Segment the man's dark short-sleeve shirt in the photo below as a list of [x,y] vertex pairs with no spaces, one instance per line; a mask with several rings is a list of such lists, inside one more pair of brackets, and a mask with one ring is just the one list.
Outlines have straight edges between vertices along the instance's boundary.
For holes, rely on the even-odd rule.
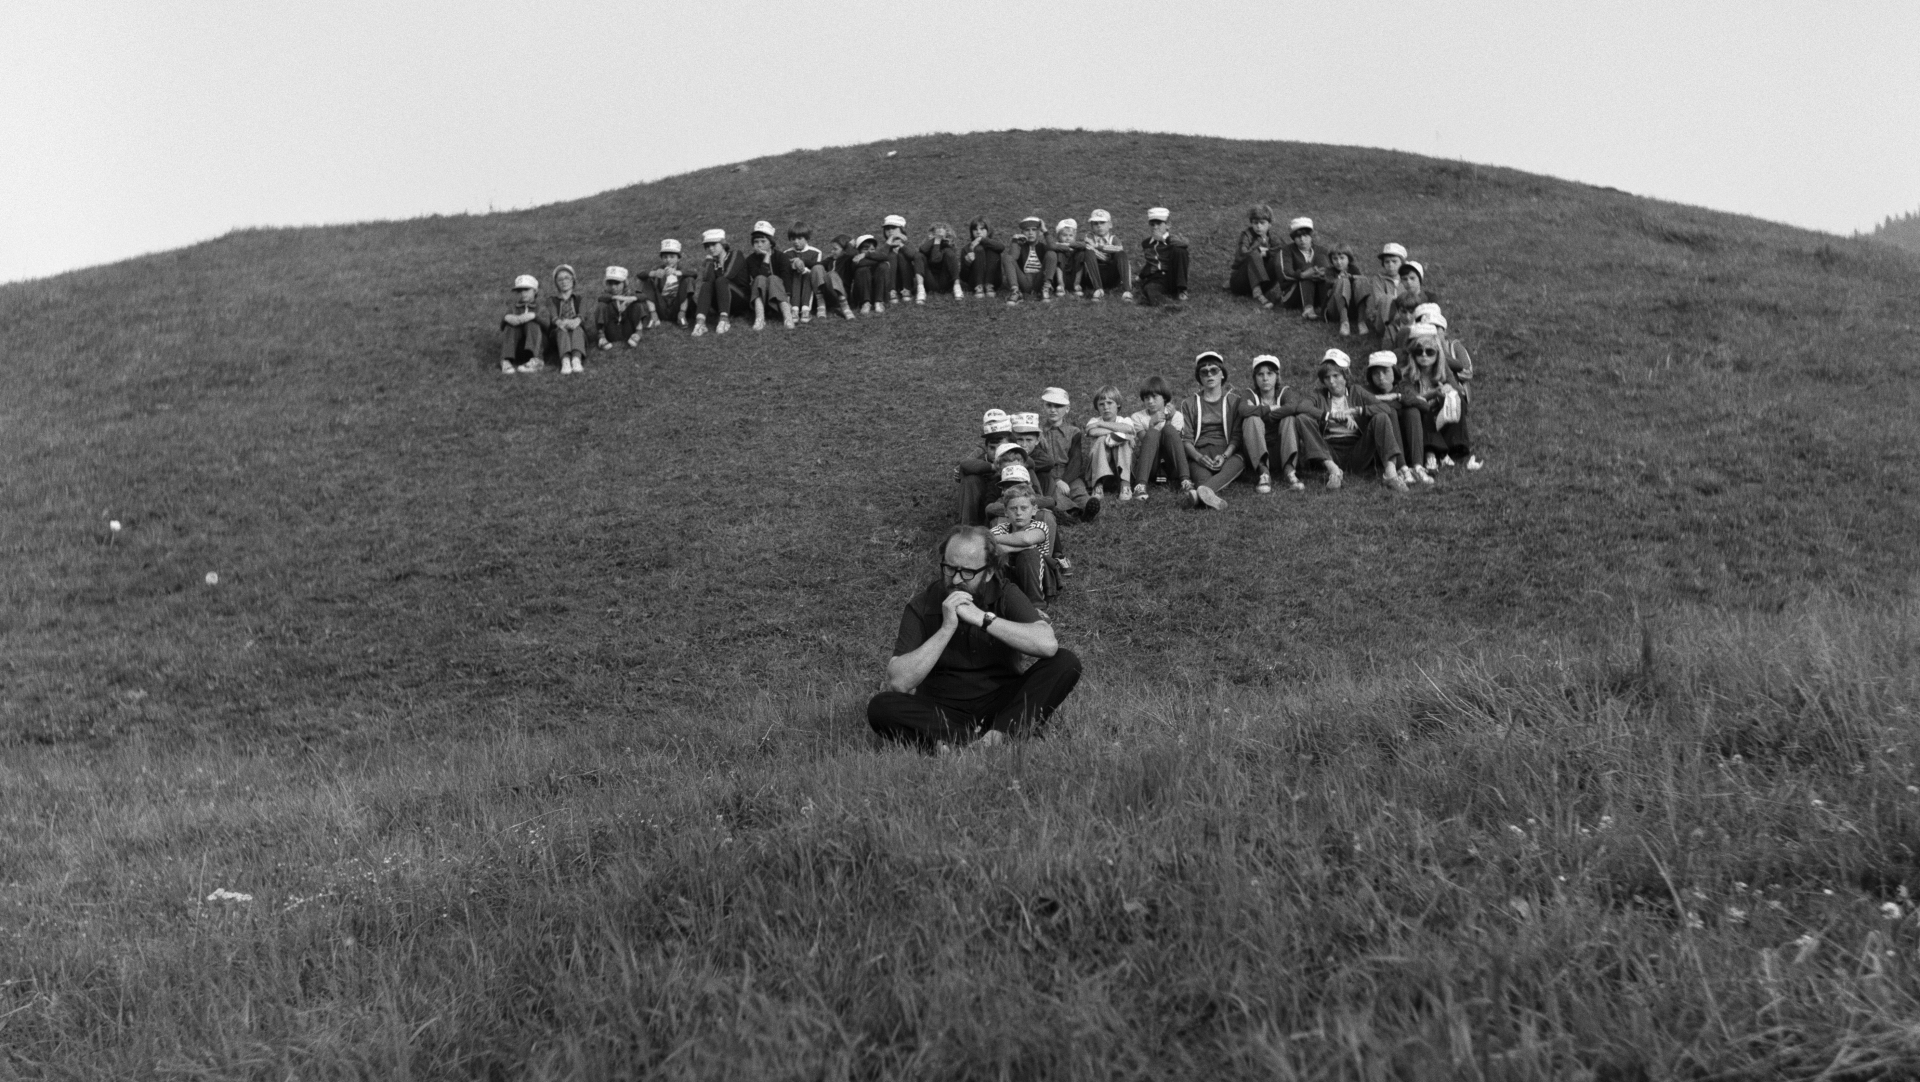
[[[993,695],[1005,681],[1019,677],[1017,662],[1023,655],[981,629],[962,622],[917,692],[936,700],[951,703],[966,703]],[[942,604],[951,589],[937,580],[905,605],[894,650],[894,657],[911,653],[939,631],[942,621]],[[981,609],[1016,623],[1036,623],[1042,618],[1025,594],[1017,586],[997,580],[988,583],[975,602]]]

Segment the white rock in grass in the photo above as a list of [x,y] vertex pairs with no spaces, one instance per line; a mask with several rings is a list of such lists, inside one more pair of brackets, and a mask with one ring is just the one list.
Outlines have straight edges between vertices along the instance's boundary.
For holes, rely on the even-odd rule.
[[254,898],[250,894],[228,890],[224,888],[220,888],[207,895],[206,902],[229,902],[244,903],[251,902]]
[[1898,921],[1903,915],[1902,907],[1897,903],[1889,901],[1880,905],[1880,910],[1883,917],[1888,920]]
[[120,532],[122,529],[122,523],[118,520],[110,520],[109,525],[110,531],[115,532]]
[[210,586],[219,584],[219,576],[217,572],[208,572],[205,577],[206,584]]

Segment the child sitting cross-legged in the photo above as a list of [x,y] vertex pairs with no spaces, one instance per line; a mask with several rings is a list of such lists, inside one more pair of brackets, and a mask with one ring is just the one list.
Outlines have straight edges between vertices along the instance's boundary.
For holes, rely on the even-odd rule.
[[1002,498],[1005,514],[989,528],[996,554],[1005,561],[1012,580],[1033,600],[1045,600],[1057,596],[1061,586],[1060,574],[1052,558],[1052,536],[1048,523],[1041,517],[1031,486],[1016,482],[1003,489]]

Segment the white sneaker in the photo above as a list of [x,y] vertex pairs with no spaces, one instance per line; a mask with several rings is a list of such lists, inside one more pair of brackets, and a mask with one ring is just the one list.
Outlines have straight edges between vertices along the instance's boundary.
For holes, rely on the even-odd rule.
[[1484,463],[1475,456],[1470,455],[1465,468],[1470,471],[1479,471],[1484,467]]
[[576,355],[573,361],[573,372],[577,374],[584,372],[584,357]]
[[757,312],[750,328],[758,332],[765,329],[766,321],[763,313]]
[[878,301],[873,304],[873,310],[875,314],[882,314],[885,312],[886,308],[885,302],[878,302]]
[[1133,497],[1133,489],[1123,483],[1119,488],[1118,493],[1118,499],[1123,502],[1130,501]]
[[873,304],[870,302],[866,302],[861,305],[859,310],[861,314],[867,314],[872,312],[873,308]]
[[1425,468],[1430,471],[1436,470],[1440,467],[1437,458],[1434,454],[1429,453],[1425,457]]
[[691,336],[696,337],[705,336],[708,332],[708,328],[704,318],[694,323]]
[[953,287],[953,296],[957,299],[964,300],[966,296],[965,290],[961,284],[957,283]]
[[1095,301],[1101,301],[1105,299],[1105,291],[1102,289],[1095,289],[1091,295],[1091,299]]
[[916,288],[914,299],[914,303],[924,305],[926,300],[926,293],[923,285]]
[[510,360],[502,359],[500,362],[500,369],[502,373],[513,373],[517,370],[514,365]]
[[536,357],[530,359],[519,366],[517,371],[523,373],[532,373],[541,371],[544,367],[544,363],[540,358]]
[[1413,479],[1422,484],[1431,485],[1435,483],[1431,474],[1425,467],[1413,467],[1412,470]]
[[1134,299],[1132,291],[1124,291],[1121,296],[1121,300],[1130,302]]
[[715,329],[715,334],[724,334],[730,331],[730,323],[727,317],[721,317]]

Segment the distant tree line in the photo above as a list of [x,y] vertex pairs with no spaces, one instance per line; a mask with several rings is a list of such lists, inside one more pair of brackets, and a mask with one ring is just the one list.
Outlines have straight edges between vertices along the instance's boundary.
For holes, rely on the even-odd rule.
[[1866,236],[1874,239],[1895,244],[1920,253],[1920,210],[1899,216],[1890,216]]

